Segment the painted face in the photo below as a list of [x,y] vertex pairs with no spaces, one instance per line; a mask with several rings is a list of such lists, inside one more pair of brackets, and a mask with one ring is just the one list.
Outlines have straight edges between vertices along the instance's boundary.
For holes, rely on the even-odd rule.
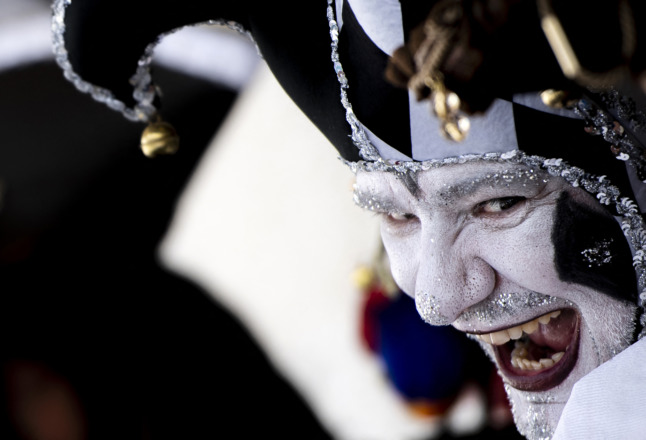
[[424,320],[433,325],[451,325],[476,339],[495,363],[506,385],[519,431],[530,439],[549,438],[577,380],[630,345],[633,340],[636,290],[630,250],[616,220],[603,209],[591,195],[559,178],[515,164],[478,161],[470,163],[450,165],[421,172],[413,180],[385,172],[358,172],[354,198],[358,204],[382,215],[382,238],[390,259],[393,275],[400,287],[416,299],[417,308]]

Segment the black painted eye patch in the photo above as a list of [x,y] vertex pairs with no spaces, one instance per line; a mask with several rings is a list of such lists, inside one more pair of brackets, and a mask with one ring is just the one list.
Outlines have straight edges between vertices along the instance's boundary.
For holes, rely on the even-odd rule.
[[555,249],[555,264],[561,281],[574,283],[593,288],[616,299],[635,302],[637,297],[637,280],[632,264],[632,253],[618,222],[609,214],[593,210],[589,207],[575,201],[567,192],[563,192],[557,202],[551,238]]

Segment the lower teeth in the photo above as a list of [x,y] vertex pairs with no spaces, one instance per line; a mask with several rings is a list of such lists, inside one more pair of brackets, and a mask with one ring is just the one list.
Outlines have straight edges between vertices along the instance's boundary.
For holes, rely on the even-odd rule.
[[537,361],[533,360],[527,359],[528,353],[529,355],[527,348],[528,344],[520,341],[516,341],[515,346],[511,353],[511,363],[513,367],[522,370],[527,370],[538,371],[550,368],[560,361],[564,354],[564,352],[559,352],[552,355],[551,358],[542,358]]

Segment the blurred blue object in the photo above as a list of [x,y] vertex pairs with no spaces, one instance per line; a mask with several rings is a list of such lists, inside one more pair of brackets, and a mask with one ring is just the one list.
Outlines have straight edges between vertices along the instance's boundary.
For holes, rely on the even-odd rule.
[[470,347],[466,338],[451,326],[437,327],[426,324],[420,319],[413,300],[405,294],[398,294],[387,307],[382,308],[378,315],[378,328],[379,340],[377,351],[383,359],[391,380],[396,388],[408,401],[451,401],[456,397],[467,378],[467,369],[466,364]]

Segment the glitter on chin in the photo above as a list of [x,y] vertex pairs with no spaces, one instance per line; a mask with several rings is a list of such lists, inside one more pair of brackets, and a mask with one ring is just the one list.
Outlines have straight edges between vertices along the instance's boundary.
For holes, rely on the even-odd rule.
[[514,413],[515,422],[520,433],[531,440],[547,440],[551,439],[553,431],[555,427],[550,428],[550,427],[547,421],[548,419],[545,406],[541,405],[529,404],[525,408],[525,415],[521,418],[516,418],[516,414]]
[[[636,310],[636,306],[627,309],[626,304],[604,295],[584,295],[582,301],[577,303],[582,314],[579,353],[579,357],[576,366],[565,380],[556,387],[543,391],[524,391],[516,389],[505,382],[505,389],[512,407],[514,420],[519,432],[530,440],[550,439],[559,422],[563,409],[567,403],[573,386],[585,375],[630,345],[626,338],[634,334],[632,318]],[[490,346],[486,346],[484,351],[490,355]],[[604,310],[603,314],[598,314],[598,310]]]

